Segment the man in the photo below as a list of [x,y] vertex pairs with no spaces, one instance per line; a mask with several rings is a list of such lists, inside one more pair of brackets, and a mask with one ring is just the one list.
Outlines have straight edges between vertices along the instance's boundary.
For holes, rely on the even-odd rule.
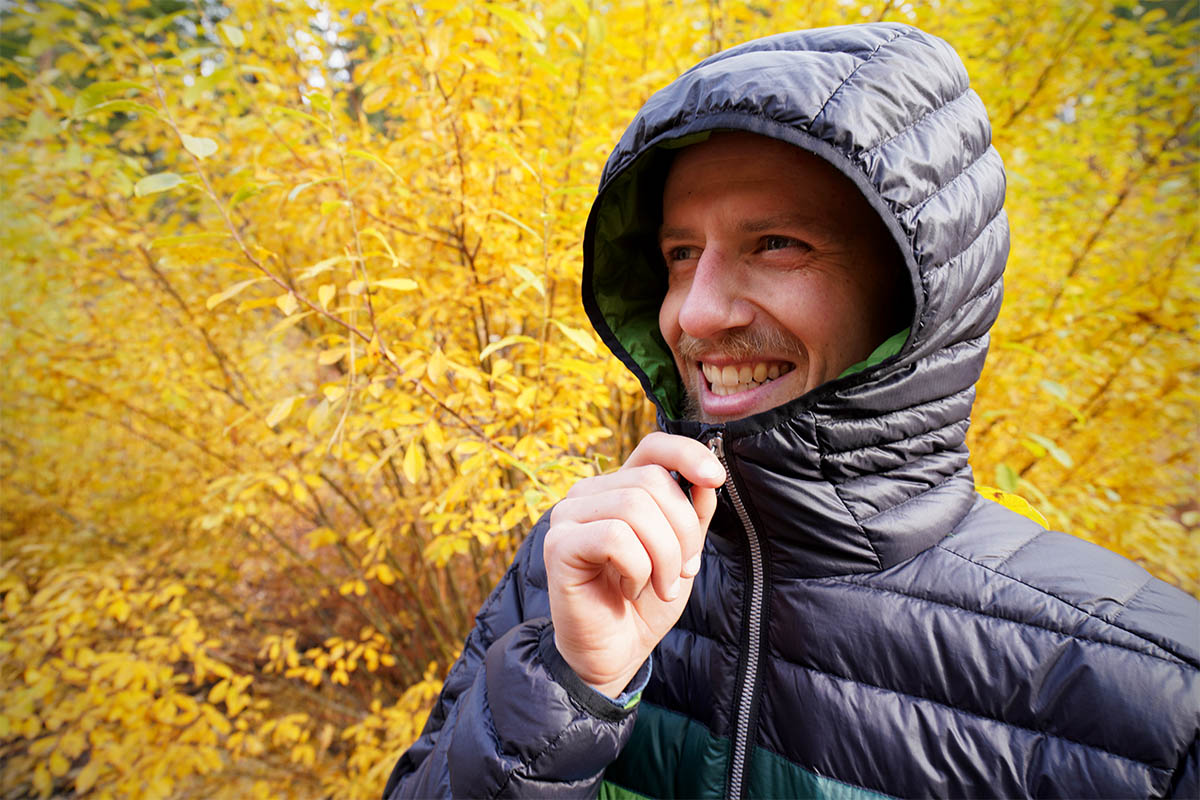
[[755,41],[707,59],[646,102],[608,162],[585,235],[584,304],[600,336],[638,377],[659,408],[662,431],[645,438],[619,471],[580,482],[531,532],[511,568],[486,604],[421,738],[396,766],[386,796],[829,797],[926,796],[1195,797],[1200,789],[1200,613],[1194,601],[1110,552],[1040,527],[975,494],[963,439],[998,303],[1008,240],[1003,175],[984,111],[953,51],[943,42],[907,26],[883,24],[800,32]]

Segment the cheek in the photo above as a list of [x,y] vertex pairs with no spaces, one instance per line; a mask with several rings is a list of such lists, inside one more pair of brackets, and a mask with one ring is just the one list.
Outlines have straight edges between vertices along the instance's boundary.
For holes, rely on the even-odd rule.
[[678,321],[681,300],[677,294],[668,290],[661,304],[658,317],[659,329],[668,346],[674,351],[680,335],[680,329]]

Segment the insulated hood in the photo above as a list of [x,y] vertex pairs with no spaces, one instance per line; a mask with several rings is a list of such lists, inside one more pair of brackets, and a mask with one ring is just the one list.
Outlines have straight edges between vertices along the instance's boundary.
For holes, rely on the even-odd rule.
[[602,340],[637,376],[659,410],[660,423],[667,431],[702,437],[714,426],[680,420],[682,383],[656,322],[667,283],[657,244],[662,192],[672,153],[718,130],[746,131],[781,140],[821,157],[852,181],[886,224],[903,256],[913,293],[910,335],[899,353],[861,372],[831,381],[782,406],[720,427],[738,474],[766,527],[796,528],[796,513],[815,517],[797,556],[806,575],[877,568],[905,559],[950,532],[975,498],[964,440],[975,390],[1002,295],[1001,277],[1008,250],[1004,168],[991,143],[987,114],[955,52],[944,41],[909,26],[885,23],[799,31],[753,41],[707,58],[651,97],[631,123],[607,162],[585,232],[582,293],[585,309]]

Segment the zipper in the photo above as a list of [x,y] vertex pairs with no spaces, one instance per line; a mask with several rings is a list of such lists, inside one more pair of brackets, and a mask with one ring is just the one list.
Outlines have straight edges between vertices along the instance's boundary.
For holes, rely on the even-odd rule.
[[762,544],[735,483],[725,454],[722,434],[718,433],[708,441],[708,446],[726,470],[725,488],[744,530],[748,547],[750,571],[749,602],[745,625],[747,648],[739,677],[733,729],[733,748],[727,782],[727,798],[742,798],[745,771],[751,745],[751,731],[757,700],[756,684],[758,679],[765,591],[765,570]]

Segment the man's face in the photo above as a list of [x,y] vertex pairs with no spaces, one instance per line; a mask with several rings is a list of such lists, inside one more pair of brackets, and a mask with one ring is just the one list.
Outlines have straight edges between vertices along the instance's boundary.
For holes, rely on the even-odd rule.
[[736,419],[781,405],[836,377],[908,323],[902,310],[912,307],[895,245],[878,217],[852,183],[822,159],[780,141],[746,133],[720,133],[679,153],[669,171],[664,191],[660,245],[670,279],[659,317],[659,325],[684,381],[691,407],[688,416],[713,423]]

